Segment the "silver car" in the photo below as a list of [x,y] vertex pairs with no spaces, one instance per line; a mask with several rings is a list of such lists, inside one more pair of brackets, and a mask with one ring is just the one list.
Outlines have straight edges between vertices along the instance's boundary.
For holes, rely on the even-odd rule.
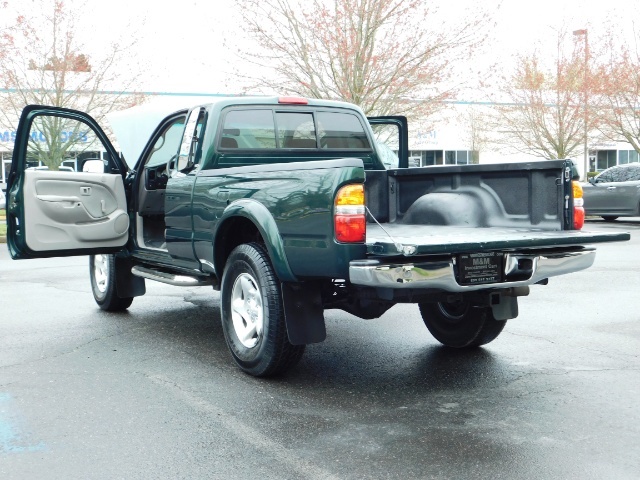
[[607,221],[612,221],[621,216],[640,216],[640,163],[632,163],[610,167],[589,180],[589,184],[583,186],[584,207],[586,215],[595,215],[600,216]]

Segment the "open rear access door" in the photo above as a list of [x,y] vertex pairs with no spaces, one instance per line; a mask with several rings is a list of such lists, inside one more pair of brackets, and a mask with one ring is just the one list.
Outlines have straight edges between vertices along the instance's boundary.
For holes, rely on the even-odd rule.
[[398,165],[385,165],[389,168],[399,167],[400,168],[408,168],[408,122],[406,116],[382,116],[378,117],[366,117],[373,131],[375,140],[378,145],[383,145],[392,151],[397,152],[398,161]]
[[31,258],[81,255],[119,251],[128,241],[129,220],[123,179],[127,169],[103,131],[88,114],[72,110],[46,106],[30,105],[24,109],[19,122],[7,188],[7,241],[12,258]]

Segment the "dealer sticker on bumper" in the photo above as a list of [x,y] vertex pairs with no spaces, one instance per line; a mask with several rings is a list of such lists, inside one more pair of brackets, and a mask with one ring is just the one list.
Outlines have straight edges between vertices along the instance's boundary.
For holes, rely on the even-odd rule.
[[458,282],[462,285],[470,285],[494,283],[502,282],[503,276],[503,254],[499,252],[486,252],[484,253],[462,254],[458,255]]

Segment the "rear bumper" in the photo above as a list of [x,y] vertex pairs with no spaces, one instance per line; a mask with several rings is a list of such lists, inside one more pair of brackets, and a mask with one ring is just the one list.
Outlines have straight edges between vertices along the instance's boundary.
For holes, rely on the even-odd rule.
[[[378,260],[358,260],[350,262],[349,273],[350,282],[356,285],[385,288],[404,289],[418,289],[439,290],[449,292],[461,292],[494,288],[506,288],[531,285],[551,277],[583,270],[591,266],[595,258],[595,249],[585,249],[580,251],[543,254],[529,254],[511,253],[505,254],[504,271],[505,282],[474,285],[460,285],[456,279],[455,270],[455,261],[453,257],[448,260],[440,260],[411,263],[383,263]],[[526,264],[532,267],[526,271],[517,270],[521,260],[532,260]]]

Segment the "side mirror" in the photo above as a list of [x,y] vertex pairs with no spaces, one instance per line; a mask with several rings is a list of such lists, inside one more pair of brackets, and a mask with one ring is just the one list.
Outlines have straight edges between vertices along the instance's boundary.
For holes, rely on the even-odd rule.
[[83,172],[88,173],[104,173],[105,169],[104,168],[104,164],[102,160],[95,159],[91,160],[87,160],[83,165]]

